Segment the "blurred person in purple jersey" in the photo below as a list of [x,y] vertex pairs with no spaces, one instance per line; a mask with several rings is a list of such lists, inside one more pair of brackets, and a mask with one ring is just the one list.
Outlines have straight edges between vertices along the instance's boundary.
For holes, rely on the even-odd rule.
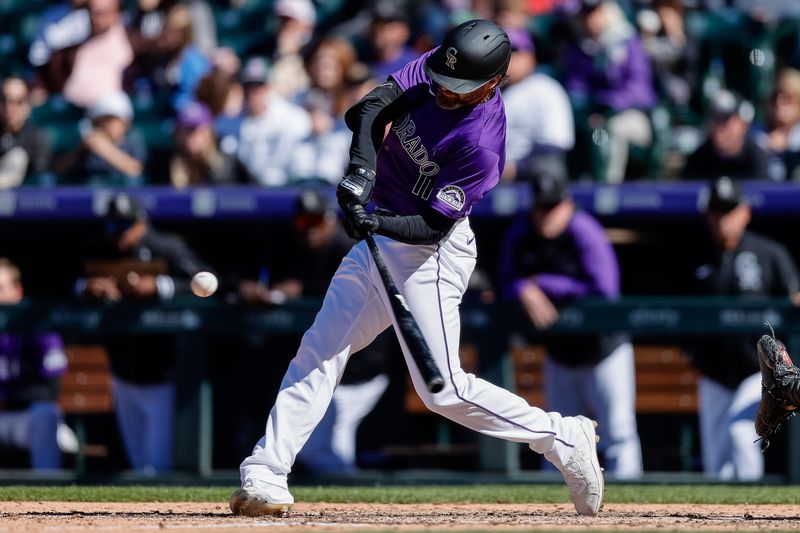
[[[41,333],[26,335],[11,333],[0,333],[0,445],[24,449],[30,453],[30,466],[34,469],[56,469],[61,467],[62,457],[57,438],[58,429],[62,419],[62,412],[57,402],[60,386],[60,376],[67,371],[67,360],[60,335],[53,333]],[[8,259],[0,258],[0,305],[17,305],[23,300],[23,288],[19,268]]]
[[[460,323],[459,308],[476,262],[477,251],[468,216],[476,202],[498,183],[504,167],[506,118],[499,87],[505,77],[512,51],[508,36],[497,24],[484,20],[470,20],[449,31],[439,47],[400,68],[348,110],[344,118],[352,133],[349,170],[337,187],[338,203],[346,215],[345,229],[351,237],[360,240],[345,257],[333,277],[312,327],[305,332],[297,354],[290,364],[268,418],[265,434],[240,465],[241,488],[232,493],[229,506],[234,514],[252,516],[287,513],[295,502],[287,483],[295,459],[326,412],[349,359],[395,322],[388,296],[364,238],[371,233],[408,309],[414,316],[446,383],[436,395],[429,391],[401,334],[397,334],[415,389],[427,408],[480,433],[526,444],[561,470],[579,515],[596,515],[601,507],[604,481],[597,457],[595,423],[584,416],[566,417],[533,407],[516,395],[464,371],[459,360]],[[376,210],[370,214],[364,207],[372,198]]]
[[[519,303],[537,330],[548,330],[559,318],[559,309],[578,298],[596,296],[612,299],[619,296],[620,274],[616,256],[602,226],[587,213],[577,208],[563,180],[543,174],[533,182],[534,205],[532,211],[512,225],[505,238],[499,276],[506,298]],[[543,367],[547,408],[569,415],[588,412],[597,419],[606,471],[618,478],[639,478],[642,473],[642,459],[635,414],[635,382],[633,346],[626,334],[610,332],[602,335],[553,335],[543,339],[548,355]]]
[[589,115],[582,127],[592,129],[592,141],[602,162],[597,168],[599,180],[618,183],[625,179],[630,145],[649,147],[653,139],[649,111],[657,104],[650,61],[636,29],[628,22],[616,0],[581,0],[576,16],[579,35],[567,54],[565,61],[564,85],[572,100],[578,116]]

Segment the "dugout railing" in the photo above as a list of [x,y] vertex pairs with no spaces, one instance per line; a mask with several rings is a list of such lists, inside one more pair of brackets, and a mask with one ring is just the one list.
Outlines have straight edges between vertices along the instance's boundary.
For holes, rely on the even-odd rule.
[[[170,302],[145,305],[118,304],[88,305],[62,301],[26,300],[15,306],[0,306],[0,330],[21,332],[40,331],[59,331],[71,335],[99,336],[117,333],[134,334],[165,333],[176,335],[178,352],[176,438],[176,467],[201,476],[212,476],[212,390],[206,370],[206,339],[209,335],[284,332],[300,333],[310,326],[319,306],[319,300],[302,300],[281,306],[257,308],[231,305],[212,299],[185,298]],[[587,298],[562,311],[551,332],[628,331],[637,341],[655,338],[682,341],[697,335],[718,334],[765,333],[768,322],[794,353],[800,353],[800,311],[784,299],[703,299],[683,297],[634,297],[611,302]],[[508,339],[511,332],[525,331],[542,337],[548,333],[530,332],[530,324],[514,305],[497,304],[467,304],[462,307],[463,333],[469,336],[481,354],[500,354],[482,361],[481,375],[493,382],[513,387]],[[518,444],[480,436],[480,470],[505,472],[510,478],[520,473]],[[800,457],[790,451],[800,449],[800,423],[787,424],[788,442],[785,481],[800,484]]]

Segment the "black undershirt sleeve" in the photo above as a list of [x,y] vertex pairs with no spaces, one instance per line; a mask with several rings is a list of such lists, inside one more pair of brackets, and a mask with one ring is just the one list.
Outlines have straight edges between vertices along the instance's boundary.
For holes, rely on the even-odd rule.
[[402,90],[392,79],[375,88],[347,111],[345,115],[345,123],[353,133],[350,149],[350,165],[364,167],[376,171],[377,152],[383,142],[386,125],[409,111],[409,107]]
[[376,215],[379,221],[379,227],[377,233],[408,244],[433,244],[441,240],[452,228],[456,220],[446,217],[432,208],[428,208],[422,215],[396,216]]

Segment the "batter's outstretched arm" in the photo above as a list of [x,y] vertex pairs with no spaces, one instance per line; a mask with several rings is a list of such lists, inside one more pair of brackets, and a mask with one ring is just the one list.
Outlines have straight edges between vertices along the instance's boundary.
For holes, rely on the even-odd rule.
[[345,228],[349,236],[357,240],[364,239],[368,233],[374,233],[386,236],[395,240],[409,244],[433,244],[441,240],[451,229],[456,221],[443,215],[432,208],[428,208],[422,215],[394,216],[367,213],[362,205],[353,205],[348,208]]
[[430,207],[422,215],[400,216],[394,216],[376,215],[378,226],[377,233],[408,244],[433,244],[441,240],[450,230],[456,221],[445,216]]
[[348,127],[353,133],[350,149],[350,166],[367,168],[374,171],[377,165],[377,153],[383,141],[386,125],[407,112],[408,108],[401,89],[394,81],[390,80],[372,90],[346,112],[345,121]]

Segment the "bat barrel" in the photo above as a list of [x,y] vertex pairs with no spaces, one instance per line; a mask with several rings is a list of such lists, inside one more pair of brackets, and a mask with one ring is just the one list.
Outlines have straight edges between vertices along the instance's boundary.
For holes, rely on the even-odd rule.
[[397,333],[405,340],[412,357],[426,384],[427,389],[432,393],[440,392],[443,388],[444,382],[442,375],[433,359],[430,349],[422,334],[416,321],[404,301],[391,276],[374,239],[373,235],[368,234],[365,239],[375,262],[390,301],[398,329]]

